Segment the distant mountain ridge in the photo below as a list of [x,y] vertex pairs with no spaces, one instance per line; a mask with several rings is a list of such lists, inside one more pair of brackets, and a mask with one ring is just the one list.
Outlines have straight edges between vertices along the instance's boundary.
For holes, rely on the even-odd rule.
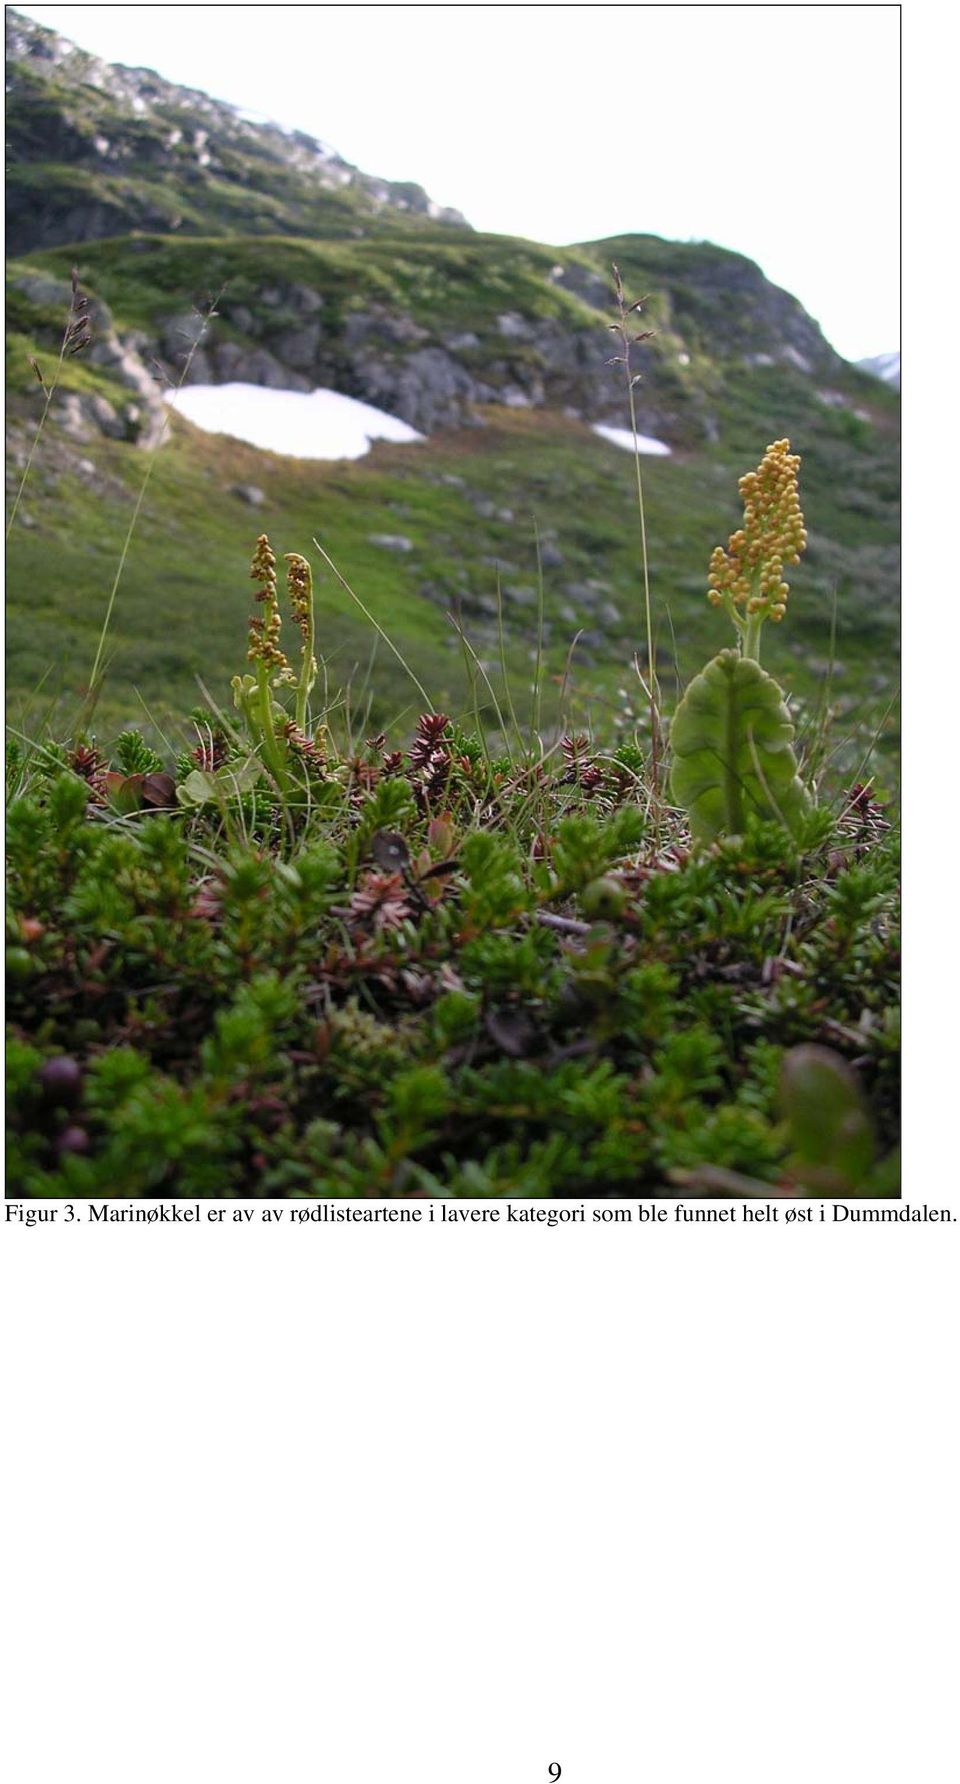
[[859,368],[880,379],[899,392],[901,384],[900,351],[898,350],[857,361]]
[[461,213],[435,204],[417,183],[384,180],[362,173],[320,140],[250,116],[234,106],[167,81],[151,71],[108,64],[79,49],[67,39],[8,9],[6,15],[7,242],[10,254],[134,230],[220,234],[242,226],[246,233],[341,232],[385,210],[467,228]]

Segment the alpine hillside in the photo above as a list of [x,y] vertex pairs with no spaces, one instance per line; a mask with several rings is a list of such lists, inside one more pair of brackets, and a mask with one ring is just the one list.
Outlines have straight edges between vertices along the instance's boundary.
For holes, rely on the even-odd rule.
[[[108,597],[148,463],[151,474],[119,584],[98,725],[149,724],[161,738],[207,690],[222,702],[243,651],[251,542],[266,530],[278,551],[312,552],[318,538],[439,706],[464,711],[477,673],[501,675],[518,710],[529,708],[532,667],[543,656],[545,721],[562,697],[575,721],[599,729],[643,729],[641,583],[634,459],[593,428],[630,426],[624,372],[615,357],[613,263],[643,308],[634,360],[637,429],[670,450],[642,462],[660,681],[684,680],[726,638],[706,595],[709,554],[738,521],[737,477],[784,435],[803,458],[801,485],[810,541],[772,667],[795,699],[802,728],[826,697],[839,716],[841,766],[853,771],[879,729],[892,754],[898,642],[898,391],[838,356],[800,304],[744,257],[705,243],[677,243],[640,233],[562,248],[478,232],[414,184],[361,173],[325,144],[139,70],[107,66],[53,33],[7,11],[7,338],[9,511],[27,466],[46,390],[56,387],[8,544],[9,674],[14,725],[26,729],[51,710],[73,712],[84,696]],[[327,463],[273,454],[171,417],[163,394],[180,381],[198,385],[245,384],[301,394],[322,388],[375,405],[426,436],[415,445],[378,444],[360,461]],[[322,582],[326,673],[375,727],[399,718],[414,698],[401,666],[332,578]],[[89,345],[59,362],[74,272],[89,305]]]

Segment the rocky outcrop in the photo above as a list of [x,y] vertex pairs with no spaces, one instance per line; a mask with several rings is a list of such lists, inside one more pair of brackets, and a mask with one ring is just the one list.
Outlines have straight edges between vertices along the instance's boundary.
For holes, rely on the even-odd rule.
[[[141,355],[142,338],[118,335],[110,311],[101,300],[89,300],[90,344],[83,355],[86,364],[103,371],[112,384],[119,387],[115,399],[102,392],[64,393],[53,413],[65,430],[75,440],[89,440],[97,431],[113,438],[130,440],[148,448],[155,443],[164,425],[165,410],[160,387]],[[13,287],[45,312],[58,311],[67,318],[72,295],[69,283],[40,275],[25,274],[13,276]]]
[[[228,292],[220,301],[221,323],[214,323],[199,350],[194,345],[203,320],[195,313],[177,313],[162,323],[153,349],[172,379],[179,378],[192,349],[188,383],[246,382],[276,389],[333,388],[382,408],[425,434],[471,424],[479,406],[501,403],[511,407],[552,407],[589,420],[621,420],[623,375],[609,365],[610,339],[604,321],[576,325],[554,318],[523,318],[507,311],[476,330],[460,334],[429,331],[408,313],[377,306],[340,315],[327,310],[306,288],[269,286],[232,304]],[[682,387],[668,362],[651,356],[635,394],[639,429],[680,444],[695,444],[710,436],[710,416],[696,394]],[[228,338],[216,338],[219,326]]]

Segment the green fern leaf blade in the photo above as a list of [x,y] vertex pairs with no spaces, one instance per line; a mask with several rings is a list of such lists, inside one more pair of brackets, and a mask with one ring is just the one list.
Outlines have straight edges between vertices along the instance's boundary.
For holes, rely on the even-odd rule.
[[794,728],[780,687],[754,660],[742,657],[736,650],[724,650],[690,684],[676,712],[671,729],[671,797],[687,811],[695,841],[711,841],[721,834],[741,834],[750,815],[779,821],[794,832],[810,806],[810,797],[800,780],[793,748]]

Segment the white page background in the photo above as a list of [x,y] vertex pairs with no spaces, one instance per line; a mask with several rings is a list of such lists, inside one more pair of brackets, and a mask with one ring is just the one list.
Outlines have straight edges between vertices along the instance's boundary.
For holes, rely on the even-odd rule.
[[105,1227],[80,1223],[16,1234],[18,1318],[5,1352],[16,1445],[8,1472],[8,1558],[15,1608],[11,1662],[18,1784],[311,1780],[366,1784],[385,1775],[418,1784],[540,1784],[555,1760],[566,1784],[722,1779],[747,1784],[948,1779],[942,1720],[953,1684],[942,1563],[955,1511],[942,1366],[955,1325],[953,1229],[925,1226],[475,1228]]

